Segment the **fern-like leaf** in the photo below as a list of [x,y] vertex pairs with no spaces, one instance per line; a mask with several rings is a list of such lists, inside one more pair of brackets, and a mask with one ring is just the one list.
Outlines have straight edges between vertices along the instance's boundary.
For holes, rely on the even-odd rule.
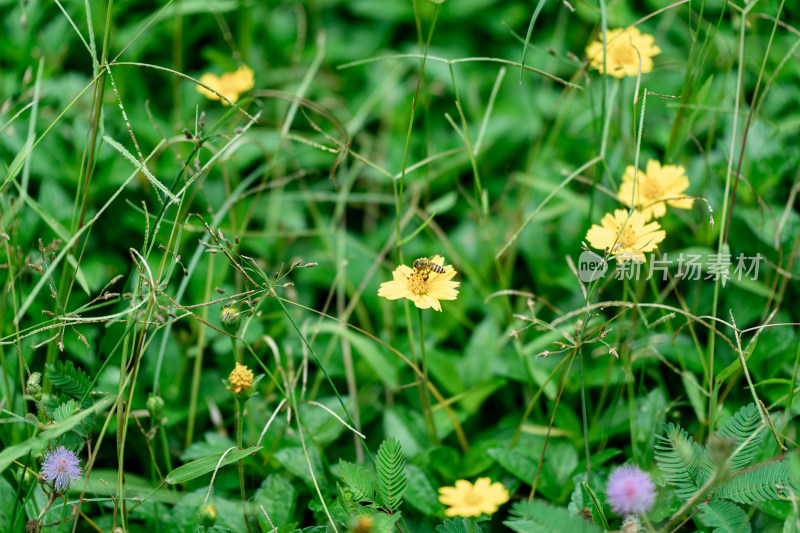
[[59,406],[53,411],[53,420],[57,423],[62,422],[69,418],[76,411],[78,403],[74,399],[70,399]]
[[481,533],[481,530],[475,520],[470,518],[463,518],[457,519],[447,520],[436,528],[437,533]]
[[365,469],[355,464],[344,461],[340,459],[339,464],[339,469],[343,480],[353,496],[353,500],[359,502],[375,502],[375,487],[370,473]]
[[708,477],[710,468],[706,449],[691,438],[685,430],[670,423],[666,428],[666,435],[658,437],[660,441],[655,448],[655,457],[659,467],[664,473],[667,480],[675,489],[676,496],[687,501],[704,483]]
[[601,529],[597,525],[586,520],[581,516],[571,513],[567,509],[553,506],[541,501],[530,501],[524,500],[514,504],[510,510],[511,518],[503,522],[505,526],[518,533],[600,533]]
[[740,503],[749,504],[771,500],[786,498],[791,491],[800,492],[797,484],[790,471],[789,463],[785,460],[761,465],[751,470],[746,471],[729,480],[716,490],[713,497],[728,499]]
[[724,440],[732,441],[735,449],[747,441],[745,446],[731,458],[731,470],[735,472],[751,464],[758,452],[758,448],[766,434],[766,428],[762,427],[760,414],[758,408],[753,402],[742,408],[727,420],[717,432],[717,436]]
[[698,516],[703,524],[714,528],[713,533],[751,533],[752,529],[747,514],[738,506],[731,502],[723,500],[714,500],[707,503],[703,503],[698,506],[700,510]]
[[47,365],[47,378],[62,392],[76,398],[80,399],[87,395],[90,390],[91,381],[86,373],[79,368],[75,367],[72,361],[57,361],[53,364]]
[[400,505],[407,486],[407,478],[405,470],[405,456],[399,441],[393,438],[387,438],[378,449],[376,465],[379,489],[384,509],[393,513]]

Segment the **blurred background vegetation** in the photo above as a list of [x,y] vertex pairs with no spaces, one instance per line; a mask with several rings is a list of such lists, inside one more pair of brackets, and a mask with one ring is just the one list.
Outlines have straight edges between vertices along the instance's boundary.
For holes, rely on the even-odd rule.
[[[257,373],[263,373],[246,344],[282,382],[301,376],[296,391],[344,416],[333,391],[310,354],[290,317],[318,355],[373,451],[386,435],[399,438],[409,463],[403,531],[429,531],[444,518],[435,488],[480,475],[502,481],[517,499],[527,497],[536,476],[538,497],[566,506],[585,468],[579,364],[561,365],[567,354],[535,357],[581,329],[587,299],[566,258],[577,260],[587,228],[620,204],[613,193],[637,152],[638,121],[643,113],[640,169],[649,158],[686,167],[690,195],[705,198],[713,213],[702,202],[660,220],[667,234],[660,253],[710,255],[718,252],[729,160],[735,173],[745,146],[727,242],[732,257],[763,255],[757,280],[732,280],[715,292],[715,281],[603,281],[595,300],[657,303],[684,310],[607,307],[592,315],[589,332],[605,325],[619,360],[600,342],[583,346],[589,445],[598,471],[629,459],[650,467],[655,436],[667,421],[678,422],[701,441],[709,435],[709,402],[720,406],[722,418],[752,400],[738,366],[718,377],[737,358],[733,330],[717,322],[720,338],[710,347],[709,314],[744,329],[768,323],[789,325],[745,332],[749,370],[765,405],[784,412],[783,427],[799,412],[787,390],[796,374],[800,221],[798,212],[800,95],[796,6],[772,0],[750,4],[744,21],[741,2],[607,2],[608,28],[638,24],[661,47],[653,72],[617,81],[586,70],[584,49],[600,30],[602,8],[594,2],[543,2],[525,53],[526,71],[518,69],[536,2],[482,0],[418,1],[335,0],[258,2],[177,0],[170,3],[35,1],[0,3],[0,133],[3,289],[0,308],[3,408],[20,416],[36,411],[23,389],[31,372],[45,374],[45,398],[54,408],[70,394],[49,377],[46,364],[70,364],[86,373],[96,393],[129,394],[131,414],[121,463],[116,419],[105,428],[82,510],[104,532],[122,523],[109,494],[120,496],[117,473],[124,471],[128,501],[126,528],[193,532],[209,476],[176,487],[159,485],[169,469],[235,445],[234,399],[223,383],[238,355]],[[214,301],[249,288],[224,254],[207,254],[197,240],[209,238],[201,220],[199,215],[269,276],[281,271],[278,295],[361,328],[417,361],[418,329],[403,304],[377,298],[377,287],[398,263],[443,251],[462,285],[458,300],[424,316],[429,374],[464,429],[470,451],[462,449],[446,410],[434,399],[441,446],[428,440],[413,371],[390,350],[360,333],[295,305],[286,312],[269,296],[251,308],[240,298],[242,341],[237,343],[176,308]],[[283,412],[265,435],[263,448],[245,463],[247,496],[266,507],[280,531],[326,523],[294,423]],[[336,495],[336,461],[362,459],[362,444],[325,411],[307,403],[299,406],[318,483],[329,504]],[[243,63],[254,70],[255,86],[234,108],[204,98],[190,78],[232,71]],[[244,429],[244,446],[253,446],[282,397],[274,381],[263,379],[249,402]],[[213,492],[220,526],[244,531],[236,470],[221,469]],[[162,310],[145,317],[131,309],[141,289],[142,256],[153,270],[175,263],[160,285]],[[113,144],[138,158],[129,127],[154,177],[175,192],[188,184],[180,205],[171,205]],[[87,462],[106,418],[67,441]],[[32,436],[33,426],[2,421],[0,443],[8,448]],[[18,466],[0,479],[1,515],[15,506]],[[405,167],[402,236],[422,231],[397,250],[396,192]],[[784,507],[754,517],[762,532],[781,526],[789,511]],[[222,331],[222,301],[191,310]],[[650,520],[664,520],[679,507],[665,489]],[[147,401],[152,394],[164,399],[163,428],[152,418]],[[25,509],[34,519],[47,497],[37,488]],[[77,312],[86,323],[37,331]],[[96,116],[94,78],[103,79],[102,115]],[[97,301],[107,283],[119,275],[114,297]],[[502,530],[503,509],[483,529]],[[104,76],[86,46],[111,67]],[[565,179],[598,155],[602,157],[564,185]],[[746,39],[740,63],[738,35],[744,22]],[[531,328],[531,313],[553,328]],[[775,442],[763,448],[761,458],[774,456]],[[319,266],[288,270],[296,260]],[[482,214],[478,177],[488,209]],[[537,472],[549,425],[549,444]]]

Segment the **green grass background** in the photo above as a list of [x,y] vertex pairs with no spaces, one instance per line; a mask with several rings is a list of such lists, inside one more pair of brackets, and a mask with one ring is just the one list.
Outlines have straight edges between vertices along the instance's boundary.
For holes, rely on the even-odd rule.
[[[171,468],[235,445],[234,399],[223,383],[237,357],[261,374],[256,354],[271,373],[249,401],[243,429],[244,446],[253,446],[289,384],[290,405],[299,404],[304,444],[296,422],[279,413],[245,470],[246,498],[264,504],[281,532],[328,522],[306,462],[307,453],[323,498],[335,507],[338,458],[363,460],[364,445],[311,399],[345,416],[320,362],[374,452],[386,435],[400,439],[410,465],[401,531],[430,531],[445,518],[435,488],[486,475],[507,485],[515,500],[527,498],[536,477],[536,496],[565,507],[584,471],[587,443],[599,491],[609,467],[630,460],[654,473],[653,445],[665,422],[677,422],[702,442],[723,419],[753,399],[736,359],[735,320],[758,396],[774,415],[797,477],[796,387],[800,216],[798,212],[799,38],[796,7],[774,0],[749,3],[697,2],[545,2],[533,26],[524,63],[548,75],[518,69],[536,2],[478,0],[420,1],[206,2],[32,2],[0,4],[4,35],[0,40],[1,278],[2,447],[25,443],[36,429],[14,418],[37,410],[24,388],[30,374],[67,360],[86,373],[94,392],[128,397],[125,417],[101,415],[67,443],[93,462],[78,532],[124,525],[132,531],[194,531],[209,475],[173,487],[159,482]],[[586,317],[586,297],[567,260],[577,261],[587,229],[620,204],[612,194],[637,155],[642,169],[649,158],[686,167],[691,195],[708,200],[687,211],[670,210],[660,222],[668,234],[658,253],[763,255],[757,281],[604,281],[592,289],[592,301],[658,304],[666,307],[605,306]],[[465,451],[441,402],[433,400],[440,446],[428,439],[414,372],[376,337],[413,361],[420,359],[416,308],[377,297],[377,289],[398,263],[443,251],[461,283],[459,298],[423,315],[429,377],[463,428],[470,449]],[[601,14],[612,28],[638,23],[661,47],[653,72],[618,81],[585,69],[584,47],[601,31]],[[183,309],[252,288],[223,253],[207,254],[197,241],[209,238],[201,220],[199,215],[263,270],[261,302],[238,298],[241,341],[236,343],[196,318],[221,328],[221,302]],[[242,62],[255,71],[255,86],[236,110],[203,98],[190,78],[233,70]],[[212,492],[220,526],[244,531],[236,468],[220,470]],[[179,205],[170,205],[106,137],[137,157],[130,128],[154,178],[177,191],[188,183]],[[779,510],[753,509],[754,530],[779,532],[792,513],[787,503]],[[2,508],[14,509],[24,455],[0,479]],[[656,530],[679,506],[664,486],[651,519]],[[263,283],[280,271],[276,295],[339,319],[333,320],[264,294]],[[156,425],[145,405],[150,393],[164,398],[164,425]],[[581,348],[537,358],[565,335],[578,339]],[[27,518],[36,517],[47,497],[38,488],[24,499]],[[46,378],[43,389],[52,409],[67,395]],[[157,276],[157,296],[141,275],[145,262]],[[482,530],[503,531],[506,506]],[[122,275],[110,291],[122,296],[96,301],[107,283]],[[778,445],[768,438],[760,457],[774,457]],[[319,265],[287,271],[296,260]],[[735,202],[730,191],[741,157]],[[608,329],[604,342],[585,343]],[[395,212],[402,180],[402,213]],[[109,78],[98,65],[111,62]],[[98,75],[105,91],[95,94]]]

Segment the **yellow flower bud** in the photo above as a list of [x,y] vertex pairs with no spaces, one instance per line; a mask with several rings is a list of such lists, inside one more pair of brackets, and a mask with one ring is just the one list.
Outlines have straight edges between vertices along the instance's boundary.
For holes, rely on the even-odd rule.
[[200,508],[199,519],[202,525],[208,528],[214,525],[217,515],[217,509],[213,504],[207,503]]
[[254,376],[253,372],[247,368],[248,367],[237,362],[236,361],[234,370],[231,373],[228,380],[230,385],[228,389],[238,394],[243,390],[252,388],[253,384]]

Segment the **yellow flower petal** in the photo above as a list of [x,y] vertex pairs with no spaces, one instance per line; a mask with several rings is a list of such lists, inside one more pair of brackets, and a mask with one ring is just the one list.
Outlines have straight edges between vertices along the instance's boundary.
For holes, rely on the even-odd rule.
[[650,252],[657,248],[657,244],[665,239],[666,235],[665,231],[661,230],[658,222],[645,223],[645,218],[639,211],[633,211],[629,216],[627,210],[619,209],[612,214],[608,212],[601,220],[601,225],[593,225],[586,234],[586,239],[592,247],[606,251],[616,256],[619,261],[631,260],[642,262],[646,260],[643,252]]
[[[641,73],[647,73],[653,70],[653,57],[661,52],[660,48],[656,45],[653,36],[643,33],[635,27],[610,29],[606,32],[607,43],[606,50],[605,67],[607,74],[619,78],[627,76],[637,76],[641,67]],[[604,69],[603,62],[603,50],[602,33],[597,40],[589,44],[586,49],[586,54],[590,61],[590,66],[603,73]]]
[[466,480],[457,480],[454,487],[439,487],[439,501],[449,507],[444,511],[448,517],[477,517],[483,514],[491,515],[497,511],[501,505],[509,500],[509,493],[502,484],[498,482],[492,483],[490,478],[485,477],[477,479],[474,485]]
[[657,160],[649,160],[645,171],[635,172],[634,166],[627,166],[618,194],[619,201],[628,206],[632,205],[640,210],[646,220],[653,218],[659,218],[665,214],[667,205],[682,209],[690,209],[693,205],[693,200],[688,198],[677,199],[686,196],[685,190],[689,188],[689,180],[682,166],[670,165],[661,165]]
[[457,273],[451,264],[444,267],[445,258],[438,254],[428,259],[422,257],[414,262],[414,268],[404,265],[398,266],[392,273],[393,280],[381,284],[378,291],[379,296],[392,300],[403,298],[413,301],[416,306],[421,309],[432,309],[442,312],[440,300],[456,300],[458,293],[459,282],[451,281]]
[[[224,73],[220,76],[208,73],[202,75],[200,81],[227,99],[234,103],[238,100],[240,94],[253,88],[254,82],[254,73],[248,66],[242,66],[233,72]],[[196,90],[211,100],[221,100],[220,96],[214,92],[210,91],[204,87],[198,85]],[[222,100],[224,106],[229,104],[226,100]]]

